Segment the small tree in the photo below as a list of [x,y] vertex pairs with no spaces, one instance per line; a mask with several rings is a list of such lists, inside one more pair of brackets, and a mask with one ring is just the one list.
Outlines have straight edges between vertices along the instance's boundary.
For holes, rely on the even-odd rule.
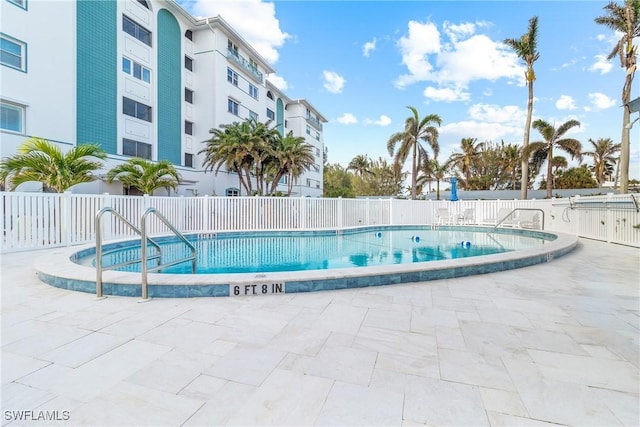
[[580,122],[576,120],[570,120],[560,125],[557,129],[546,121],[539,119],[533,123],[533,128],[538,130],[545,140],[531,143],[523,151],[523,155],[528,158],[532,156],[540,158],[545,157],[547,162],[546,188],[547,192],[546,197],[551,199],[553,186],[553,158],[554,156],[553,149],[558,148],[563,150],[571,155],[572,159],[575,158],[581,160],[582,152],[582,148],[581,144],[577,139],[571,138],[562,138],[573,127],[580,126]]
[[613,141],[609,138],[601,138],[594,142],[592,139],[588,139],[594,150],[582,153],[583,155],[592,157],[594,163],[593,166],[593,170],[596,180],[598,183],[598,187],[602,187],[606,176],[612,169],[616,162],[615,154],[619,152],[621,148],[621,144],[613,144]]
[[31,182],[39,182],[43,184],[44,191],[62,193],[77,184],[90,182],[95,180],[94,171],[99,169],[104,165],[99,161],[89,158],[105,159],[107,155],[97,144],[85,144],[74,147],[64,154],[57,145],[41,138],[31,137],[23,142],[15,155],[6,158],[0,162],[0,180],[7,189],[13,190],[22,183]]
[[123,184],[137,189],[145,194],[152,195],[155,190],[159,188],[173,189],[176,190],[181,178],[179,174],[172,163],[167,160],[161,160],[157,162],[153,162],[140,158],[132,158],[125,162],[111,169],[107,174],[107,182],[111,183],[116,179],[122,182]]

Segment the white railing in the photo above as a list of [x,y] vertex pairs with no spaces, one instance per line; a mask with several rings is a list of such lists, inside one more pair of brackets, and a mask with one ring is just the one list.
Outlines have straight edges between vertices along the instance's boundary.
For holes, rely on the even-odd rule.
[[[611,195],[538,200],[462,200],[457,202],[424,200],[374,199],[287,198],[257,197],[166,197],[31,193],[0,192],[2,203],[0,253],[76,245],[95,242],[95,213],[105,207],[111,207],[132,223],[138,225],[143,211],[152,207],[156,209],[183,233],[228,231],[334,229],[346,227],[395,224],[436,224],[438,208],[448,208],[454,218],[459,217],[466,208],[475,211],[475,223],[481,224],[484,218],[494,218],[501,208],[527,208],[542,209],[545,214],[544,230],[563,232],[583,237],[632,246],[640,247],[640,219],[636,195]],[[120,221],[114,221],[106,214],[103,223],[103,235],[105,240],[134,237],[133,232]],[[148,229],[150,235],[168,234],[170,230],[159,220],[149,218]]]

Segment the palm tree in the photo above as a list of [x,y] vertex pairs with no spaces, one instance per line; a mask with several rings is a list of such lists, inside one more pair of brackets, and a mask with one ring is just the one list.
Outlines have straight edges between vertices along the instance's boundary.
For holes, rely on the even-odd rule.
[[556,176],[557,178],[559,172],[561,168],[566,168],[568,165],[567,159],[563,156],[554,156],[551,160],[552,170],[553,188],[556,188]]
[[553,151],[554,147],[564,150],[574,158],[581,160],[582,152],[581,142],[573,138],[563,138],[566,132],[576,126],[580,126],[580,122],[576,120],[570,120],[564,123],[557,128],[542,119],[538,119],[533,124],[533,128],[539,131],[543,137],[544,141],[530,143],[523,151],[523,156],[528,159],[531,157],[546,158],[547,162],[546,188],[547,192],[546,197],[551,199],[553,187],[552,175],[553,167]]
[[350,161],[346,169],[349,170],[353,170],[358,176],[362,177],[366,174],[372,174],[371,169],[372,164],[370,160],[367,155],[357,155]]
[[[390,156],[393,156],[396,164],[403,165],[411,152],[412,159],[412,173],[411,196],[412,200],[416,198],[417,176],[418,163],[417,158],[418,147],[421,146],[420,141],[424,141],[429,144],[433,152],[434,158],[439,154],[438,134],[438,130],[435,125],[441,126],[441,118],[435,114],[428,115],[420,119],[416,108],[408,106],[413,114],[405,120],[405,124],[404,131],[395,133],[388,139],[387,148]],[[396,150],[396,145],[400,144],[397,151]]]
[[[625,0],[623,5],[619,5],[613,2],[608,3],[604,8],[607,15],[595,18],[595,22],[606,26],[622,36],[607,57],[608,61],[617,55],[620,59],[621,67],[626,69],[625,80],[622,91],[622,104],[626,106],[629,103],[633,80],[636,69],[637,47],[633,43],[634,38],[640,37],[640,0]],[[628,192],[630,141],[630,114],[629,107],[624,107],[623,112],[620,163],[621,174],[620,185],[620,192],[624,194]]]
[[593,151],[587,151],[582,153],[582,155],[591,156],[593,159],[593,171],[599,188],[602,188],[603,183],[607,174],[613,167],[616,162],[615,154],[620,151],[621,144],[613,144],[613,141],[609,138],[601,138],[594,142],[591,138],[589,141],[593,147]]
[[268,122],[264,123],[260,122],[255,119],[248,119],[242,123],[243,135],[249,150],[253,159],[252,169],[256,179],[257,194],[261,195],[265,194],[267,171],[270,170],[270,163],[278,162],[277,156],[274,150],[281,138],[280,134],[275,127],[270,128]]
[[502,161],[503,161],[504,171],[509,175],[511,183],[511,189],[515,191],[516,187],[517,175],[519,170],[518,166],[521,165],[521,148],[516,145],[509,144],[504,147]]
[[447,160],[443,165],[437,159],[437,157],[429,158],[426,156],[421,156],[419,171],[420,175],[417,179],[417,185],[421,193],[424,184],[435,181],[436,183],[436,194],[437,200],[440,200],[440,182],[444,180],[450,173],[451,160]]
[[103,163],[88,158],[104,159],[108,156],[97,144],[85,144],[76,146],[64,154],[57,145],[41,138],[31,137],[23,142],[18,149],[16,154],[6,158],[0,162],[0,182],[8,188],[14,189],[20,184],[33,181],[43,183],[43,191],[52,191],[60,194],[76,184],[94,181],[96,177],[93,172],[103,167]]
[[159,188],[173,189],[176,190],[181,178],[179,174],[172,163],[167,160],[162,160],[155,162],[140,158],[131,158],[128,161],[117,166],[108,171],[106,178],[108,183],[112,183],[116,179],[120,181],[124,185],[138,189],[145,194],[152,195],[155,190]]
[[460,153],[453,153],[450,158],[452,164],[458,167],[460,171],[465,177],[463,183],[464,187],[468,189],[468,184],[471,180],[472,168],[476,160],[481,153],[485,143],[480,143],[476,144],[477,140],[476,138],[463,138],[460,145],[462,152]]
[[291,196],[294,180],[305,171],[309,170],[315,163],[315,157],[313,153],[313,147],[309,144],[305,142],[305,137],[294,136],[291,130],[285,137],[280,137],[279,132],[274,140],[273,155],[272,160],[269,164],[270,174],[272,178],[271,185],[270,194],[275,194],[277,186],[282,176],[288,176],[288,195]]
[[228,125],[221,125],[220,128],[210,130],[212,137],[208,140],[204,141],[206,147],[200,150],[198,154],[205,154],[203,164],[205,172],[212,171],[217,175],[223,166],[229,172],[234,172],[238,174],[239,184],[240,188],[244,188],[247,194],[252,194],[252,173],[251,168],[253,161],[253,157],[250,150],[251,147],[246,144],[243,130],[240,123],[236,122]]
[[[533,106],[533,83],[535,80],[535,74],[533,66],[540,54],[537,50],[538,17],[534,16],[529,21],[528,31],[518,39],[506,39],[502,42],[514,50],[518,57],[526,63],[527,67],[525,74],[528,90],[528,96],[527,115],[522,150],[526,150],[529,143]],[[521,165],[522,174],[521,195],[522,200],[527,199],[528,177],[528,159],[523,157]]]

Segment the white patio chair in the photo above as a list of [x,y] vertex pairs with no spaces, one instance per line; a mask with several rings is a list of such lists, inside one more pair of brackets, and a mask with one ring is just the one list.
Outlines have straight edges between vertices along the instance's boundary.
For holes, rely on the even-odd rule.
[[539,229],[540,225],[539,212],[535,211],[527,210],[518,211],[517,217],[514,221],[516,222],[516,227],[521,228],[535,229]]
[[473,208],[468,208],[464,209],[463,213],[459,215],[457,219],[459,224],[468,225],[475,224],[475,209]]
[[447,224],[451,224],[453,219],[453,218],[451,214],[448,209],[449,208],[438,208],[437,211],[437,224],[440,225]]
[[499,222],[501,226],[515,226],[513,215],[513,209],[509,208],[500,208],[496,216],[488,218],[484,218],[482,222],[483,225],[492,225],[494,226],[499,224]]

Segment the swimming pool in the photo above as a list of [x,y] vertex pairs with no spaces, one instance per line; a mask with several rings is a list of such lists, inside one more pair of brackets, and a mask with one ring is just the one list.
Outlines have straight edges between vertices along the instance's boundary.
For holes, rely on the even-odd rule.
[[[380,252],[351,252],[351,258],[343,259],[343,265],[330,269],[310,269],[304,262],[302,270],[207,273],[199,274],[149,273],[149,297],[193,297],[224,296],[319,291],[426,281],[496,272],[550,261],[572,251],[577,244],[577,237],[572,235],[517,229],[499,229],[487,236],[490,227],[440,226],[436,235],[442,247],[451,247],[450,255],[454,254],[453,247],[458,247],[457,254],[465,254],[467,240],[472,247],[483,247],[484,239],[496,241],[508,251],[475,256],[445,257],[428,262],[386,263],[374,263],[378,258],[393,260],[394,250],[403,249],[394,245],[403,245],[411,256],[424,254],[429,251],[416,245],[409,237],[430,231],[430,227],[383,226],[304,232],[319,235],[341,235],[345,237],[362,233],[363,238],[386,248],[386,257]],[[89,260],[95,255],[95,247],[88,246],[80,249],[61,249],[36,260],[35,267],[41,281],[57,287],[91,293],[96,291],[96,271]],[[103,276],[103,294],[108,295],[141,296],[141,273],[125,271],[104,271]],[[207,244],[212,246],[230,237],[264,237],[272,239],[279,233],[281,238],[290,233],[282,232],[259,236],[260,233],[219,233]],[[383,234],[397,231],[406,231],[412,236],[395,239],[389,247]],[[103,248],[106,252],[131,246],[135,242],[128,240],[106,244]],[[538,244],[520,246],[523,237],[537,239]],[[337,254],[339,246],[330,246],[323,251]],[[211,236],[197,234],[188,237],[193,240]],[[242,261],[233,258],[229,262],[238,266]],[[469,232],[476,233],[475,238],[467,238]],[[84,266],[70,260],[84,260]],[[278,249],[272,249],[269,254],[276,256]],[[159,243],[166,238],[155,238]],[[235,251],[229,250],[229,257]]]
[[[408,228],[360,229],[320,232],[276,232],[197,234],[186,236],[196,248],[197,260],[197,274],[225,274],[340,269],[426,262],[486,255],[521,249],[545,243],[550,237],[504,234],[491,235],[480,231],[432,229],[424,226]],[[116,265],[128,260],[141,258],[139,241],[133,241],[128,245],[105,246],[103,253],[103,266]],[[162,248],[163,262],[167,263],[190,256],[188,249],[176,236],[168,239],[157,240]],[[191,262],[185,262],[162,269],[163,274],[192,274]],[[95,251],[86,251],[71,259],[78,264],[95,266]],[[140,262],[117,269],[121,271],[141,272]],[[154,265],[150,260],[149,267]]]

